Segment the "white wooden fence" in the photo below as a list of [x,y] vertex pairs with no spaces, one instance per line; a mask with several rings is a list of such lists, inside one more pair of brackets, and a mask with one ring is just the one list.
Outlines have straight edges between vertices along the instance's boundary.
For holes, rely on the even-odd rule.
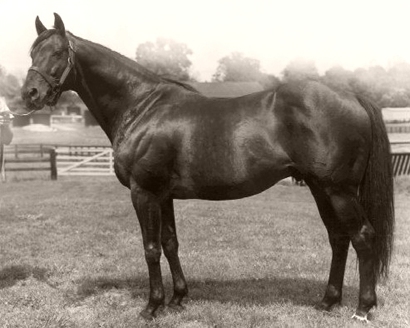
[[114,175],[114,170],[113,151],[111,147],[95,146],[56,146],[57,158],[57,167],[58,175],[64,176],[65,175],[89,175],[87,176],[96,175]]

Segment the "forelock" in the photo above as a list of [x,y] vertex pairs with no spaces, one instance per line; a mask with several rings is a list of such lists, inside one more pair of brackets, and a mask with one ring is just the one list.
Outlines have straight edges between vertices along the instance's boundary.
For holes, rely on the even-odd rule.
[[30,49],[30,53],[42,42],[47,39],[51,36],[59,32],[55,29],[49,29],[44,31],[37,37],[37,38],[33,43]]

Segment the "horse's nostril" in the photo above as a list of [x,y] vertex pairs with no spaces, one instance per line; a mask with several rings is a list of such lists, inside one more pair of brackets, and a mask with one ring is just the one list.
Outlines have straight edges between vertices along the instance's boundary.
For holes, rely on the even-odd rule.
[[29,90],[28,95],[29,95],[31,99],[35,99],[38,98],[38,90],[35,88],[33,88]]

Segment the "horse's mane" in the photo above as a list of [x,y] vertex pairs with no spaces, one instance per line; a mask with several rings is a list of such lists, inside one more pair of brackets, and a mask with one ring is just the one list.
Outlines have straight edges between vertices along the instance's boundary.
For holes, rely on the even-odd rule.
[[74,35],[72,33],[68,32],[71,36],[77,39],[94,45],[102,48],[106,50],[121,62],[130,68],[138,71],[138,73],[143,75],[151,79],[160,83],[161,82],[170,84],[174,84],[178,86],[182,87],[187,90],[198,93],[200,92],[187,83],[170,78],[160,76],[160,75],[156,74],[143,66],[136,61],[113,50],[100,44],[90,41]]

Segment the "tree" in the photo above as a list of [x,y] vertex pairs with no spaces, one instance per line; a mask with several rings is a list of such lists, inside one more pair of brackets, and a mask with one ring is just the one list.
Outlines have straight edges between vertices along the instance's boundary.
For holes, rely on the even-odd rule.
[[260,81],[263,74],[260,70],[260,64],[259,60],[247,57],[245,57],[242,53],[234,52],[230,56],[226,56],[222,58],[218,61],[218,66],[216,72],[213,76],[213,81],[220,81],[218,82],[227,81]]
[[332,88],[336,90],[351,90],[351,82],[354,77],[353,76],[353,72],[346,70],[342,67],[338,65],[339,66],[334,66],[327,70],[324,75],[320,78],[321,82]]
[[282,72],[283,76],[283,81],[287,82],[291,81],[295,81],[308,79],[313,80],[319,80],[319,74],[314,62],[312,61],[301,59],[296,59],[298,60],[291,61],[285,68]]
[[137,62],[146,68],[159,75],[167,78],[171,78],[183,81],[191,80],[190,79],[189,69],[192,64],[188,57],[193,53],[191,49],[188,48],[186,44],[177,42],[171,39],[162,38],[158,38],[155,43],[150,42],[146,42],[138,46],[136,52],[136,58]]
[[7,74],[6,70],[0,66],[0,96],[5,97],[10,108],[13,108],[17,106],[22,104],[22,101],[20,95],[21,84],[17,78],[11,74]]
[[402,87],[408,89],[410,88],[410,64],[406,62],[396,62],[393,66],[388,69],[388,73],[391,78],[390,84],[394,86],[397,87]]
[[82,102],[82,101],[76,92],[72,91],[69,90],[62,93],[59,99],[59,103],[60,105],[63,104],[66,106],[77,105],[77,104]]
[[380,101],[381,105],[381,107],[409,107],[410,105],[410,95],[409,91],[404,88],[391,88],[387,93],[383,94]]
[[262,73],[260,80],[258,81],[262,86],[265,90],[270,89],[276,89],[281,83],[280,79],[279,78],[272,74],[268,74]]
[[389,68],[387,72],[389,76],[389,89],[387,93],[382,97],[382,102],[385,107],[410,107],[410,64],[406,62],[396,62],[393,66]]

